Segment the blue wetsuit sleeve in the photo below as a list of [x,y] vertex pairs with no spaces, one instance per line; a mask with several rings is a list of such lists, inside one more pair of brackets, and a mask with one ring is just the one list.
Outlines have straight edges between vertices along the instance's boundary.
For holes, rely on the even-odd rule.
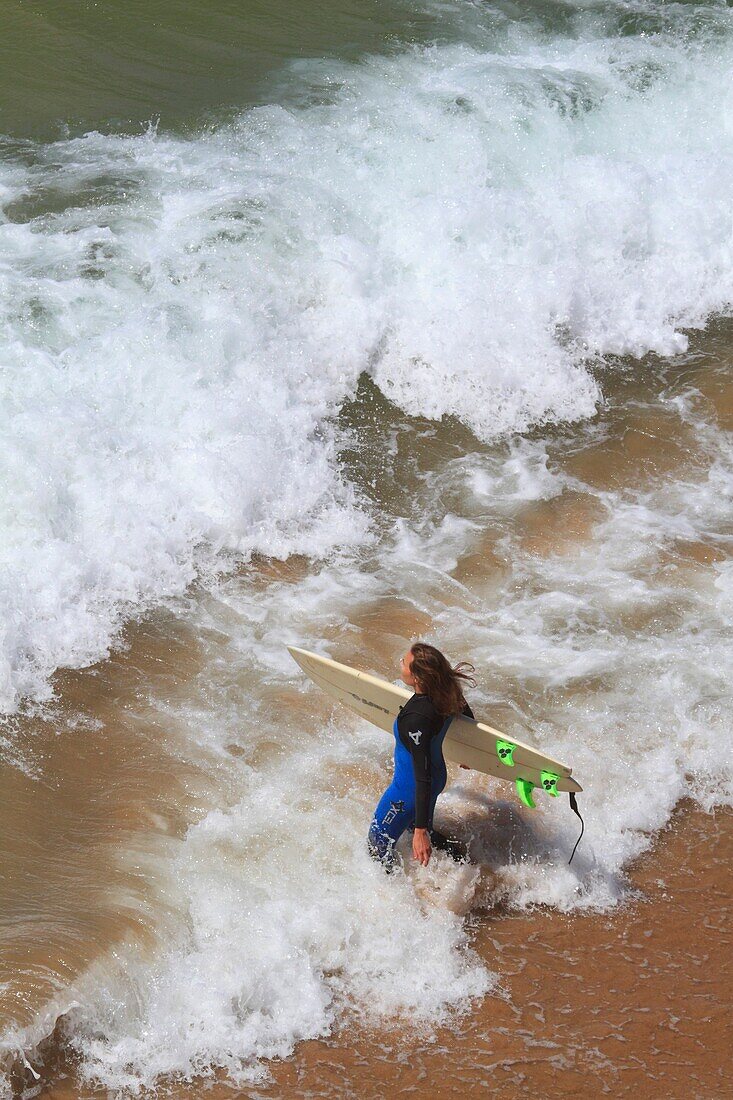
[[402,742],[409,751],[412,761],[416,792],[415,828],[427,829],[429,822],[432,775],[431,761],[430,734],[423,729],[427,724],[424,718],[416,713],[398,716],[398,731]]

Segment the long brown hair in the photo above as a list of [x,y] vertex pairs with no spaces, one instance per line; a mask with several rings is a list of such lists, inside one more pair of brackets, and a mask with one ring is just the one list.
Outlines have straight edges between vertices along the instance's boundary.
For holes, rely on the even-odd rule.
[[412,645],[410,650],[413,658],[410,669],[412,675],[422,691],[430,700],[440,714],[446,717],[460,713],[464,706],[463,683],[474,687],[477,683],[471,674],[475,671],[474,666],[466,662],[462,662],[453,667],[438,649],[426,643],[417,642]]

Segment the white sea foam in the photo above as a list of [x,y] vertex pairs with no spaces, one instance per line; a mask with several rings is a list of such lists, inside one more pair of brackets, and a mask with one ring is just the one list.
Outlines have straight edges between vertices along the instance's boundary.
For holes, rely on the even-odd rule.
[[582,364],[584,354],[680,350],[680,325],[696,325],[733,300],[731,229],[730,51],[724,39],[680,41],[667,32],[649,37],[606,38],[535,38],[526,29],[510,35],[496,52],[448,45],[353,66],[312,67],[309,80],[323,91],[322,104],[249,110],[235,124],[184,139],[154,133],[128,138],[96,134],[31,150],[0,170],[5,218],[0,227],[2,314],[2,650],[0,688],[6,710],[24,695],[43,697],[55,666],[85,664],[103,654],[124,615],[166,593],[180,592],[218,552],[319,553],[365,533],[334,463],[334,438],[326,419],[368,369],[386,394],[409,413],[457,415],[483,437],[593,412],[599,389]]
[[[187,836],[162,877],[163,898],[183,916],[177,936],[168,928],[156,958],[127,958],[123,997],[119,977],[102,986],[68,1017],[74,1044],[84,1056],[86,1074],[110,1087],[134,1089],[166,1073],[203,1073],[220,1066],[237,1084],[263,1077],[262,1059],[287,1056],[297,1040],[326,1034],[343,1013],[381,1028],[406,1021],[419,1030],[433,1026],[491,988],[491,977],[470,950],[462,923],[477,871],[458,868],[443,856],[422,885],[422,904],[405,875],[386,876],[367,854],[363,828],[371,810],[369,790],[348,789],[339,779],[339,767],[363,765],[367,776],[384,748],[384,735],[371,733],[354,746],[353,730],[324,727],[304,738],[286,712],[248,731],[223,706],[208,733],[229,740],[236,736],[252,752],[260,739],[278,737],[286,748],[255,770],[243,763],[237,776],[241,800],[227,810],[212,810]],[[211,727],[212,714],[194,716]]]

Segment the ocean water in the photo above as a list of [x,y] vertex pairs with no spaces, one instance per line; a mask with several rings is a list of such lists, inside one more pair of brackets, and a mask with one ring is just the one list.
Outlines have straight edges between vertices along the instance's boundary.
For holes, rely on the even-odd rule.
[[[225,1070],[236,1085],[262,1078],[268,1060],[353,1018],[371,1026],[435,1026],[491,992],[494,979],[469,949],[473,915],[498,904],[596,910],[624,903],[624,870],[687,794],[707,808],[730,800],[732,395],[733,175],[733,24],[724,4],[392,4],[241,14],[221,3],[205,33],[185,4],[159,4],[150,34],[127,13],[35,12],[34,33],[58,45],[33,95],[18,103],[5,79],[0,195],[0,413],[4,429],[0,481],[0,736],[6,792],[7,963],[0,978],[5,1059],[33,1058],[56,1024],[90,1082],[134,1093],[165,1078]],[[590,827],[572,867],[566,866],[578,820],[552,801],[531,816],[500,786],[460,772],[442,800],[442,820],[471,843],[472,868],[443,861],[387,879],[368,860],[362,836],[388,775],[389,740],[305,688],[284,647],[299,642],[390,677],[408,642],[419,634],[478,667],[474,707],[495,725],[573,764]],[[94,56],[86,86],[67,60]],[[6,47],[19,75],[28,58],[12,40]]]

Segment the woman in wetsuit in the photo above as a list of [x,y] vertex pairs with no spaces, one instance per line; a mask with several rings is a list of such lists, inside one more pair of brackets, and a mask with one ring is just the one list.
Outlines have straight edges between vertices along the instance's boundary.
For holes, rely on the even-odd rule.
[[416,692],[401,709],[393,727],[395,742],[393,780],[379,802],[369,831],[368,842],[371,854],[391,870],[394,863],[394,846],[405,829],[414,828],[412,857],[427,867],[434,846],[457,853],[455,845],[433,829],[433,817],[436,800],[446,785],[447,775],[442,749],[443,740],[452,719],[461,714],[473,718],[473,713],[463,697],[463,684],[476,685],[471,675],[474,666],[463,663],[453,668],[437,648],[417,641],[401,660],[401,679]]

